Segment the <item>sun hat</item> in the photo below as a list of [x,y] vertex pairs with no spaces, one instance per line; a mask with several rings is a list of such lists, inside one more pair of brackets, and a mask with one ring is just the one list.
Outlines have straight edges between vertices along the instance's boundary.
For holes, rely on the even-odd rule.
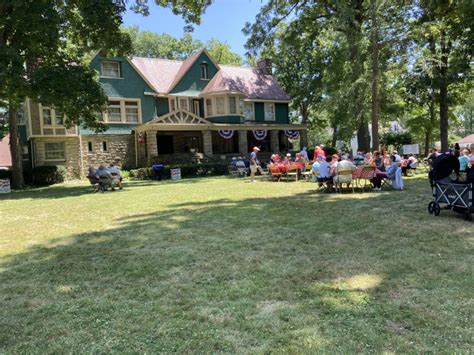
[[287,157],[291,157],[291,154],[289,153],[286,154]]

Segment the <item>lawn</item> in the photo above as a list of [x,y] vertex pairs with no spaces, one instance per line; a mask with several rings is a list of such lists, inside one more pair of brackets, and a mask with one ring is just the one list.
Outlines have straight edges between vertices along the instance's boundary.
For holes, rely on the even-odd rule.
[[315,193],[315,184],[302,182],[275,183],[263,181],[251,184],[236,178],[221,177],[170,182],[129,182],[123,191],[93,194],[85,182],[71,183],[0,196],[1,235],[0,240],[0,353],[165,352],[207,353],[214,352],[289,352],[293,353],[336,352],[344,353],[469,352],[473,350],[474,224],[449,211],[442,211],[438,218],[426,213],[431,191],[424,177],[408,179],[404,192],[392,191],[333,194]]

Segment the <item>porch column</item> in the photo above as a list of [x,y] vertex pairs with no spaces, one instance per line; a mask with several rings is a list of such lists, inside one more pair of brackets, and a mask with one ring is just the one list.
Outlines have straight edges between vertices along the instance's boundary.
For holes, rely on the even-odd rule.
[[156,137],[157,131],[147,131],[146,134],[146,143],[149,163],[152,163],[152,159],[153,161],[156,156],[158,156],[157,141]]
[[210,131],[202,131],[203,145],[203,153],[206,155],[213,155],[212,142],[212,132]]
[[279,153],[279,131],[277,130],[271,130],[270,133],[270,137],[271,149],[272,153]]
[[248,131],[244,130],[243,131],[239,130],[238,132],[239,136],[238,135],[239,153],[242,155],[247,155],[248,153],[248,144],[247,135]]

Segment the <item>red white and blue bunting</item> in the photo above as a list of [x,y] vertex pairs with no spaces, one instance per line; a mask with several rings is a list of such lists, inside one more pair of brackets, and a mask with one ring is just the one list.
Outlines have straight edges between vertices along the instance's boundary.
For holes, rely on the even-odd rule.
[[290,139],[298,139],[299,137],[299,132],[297,131],[289,130],[285,130],[284,132],[286,136]]
[[227,140],[232,138],[234,135],[234,130],[219,130],[218,133],[221,137]]
[[267,130],[253,130],[253,134],[255,138],[256,139],[260,141],[264,140],[266,138],[267,134]]

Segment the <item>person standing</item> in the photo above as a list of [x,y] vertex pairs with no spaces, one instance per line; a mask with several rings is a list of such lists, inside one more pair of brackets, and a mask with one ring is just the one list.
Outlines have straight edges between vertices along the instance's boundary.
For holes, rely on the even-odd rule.
[[307,151],[307,147],[303,147],[301,151],[299,153],[304,159],[306,163],[307,161],[308,163],[309,159]]
[[255,182],[255,173],[259,170],[261,174],[262,173],[262,169],[261,168],[259,160],[258,162],[257,153],[261,150],[257,147],[254,147],[252,152],[250,155],[250,172],[251,182]]

